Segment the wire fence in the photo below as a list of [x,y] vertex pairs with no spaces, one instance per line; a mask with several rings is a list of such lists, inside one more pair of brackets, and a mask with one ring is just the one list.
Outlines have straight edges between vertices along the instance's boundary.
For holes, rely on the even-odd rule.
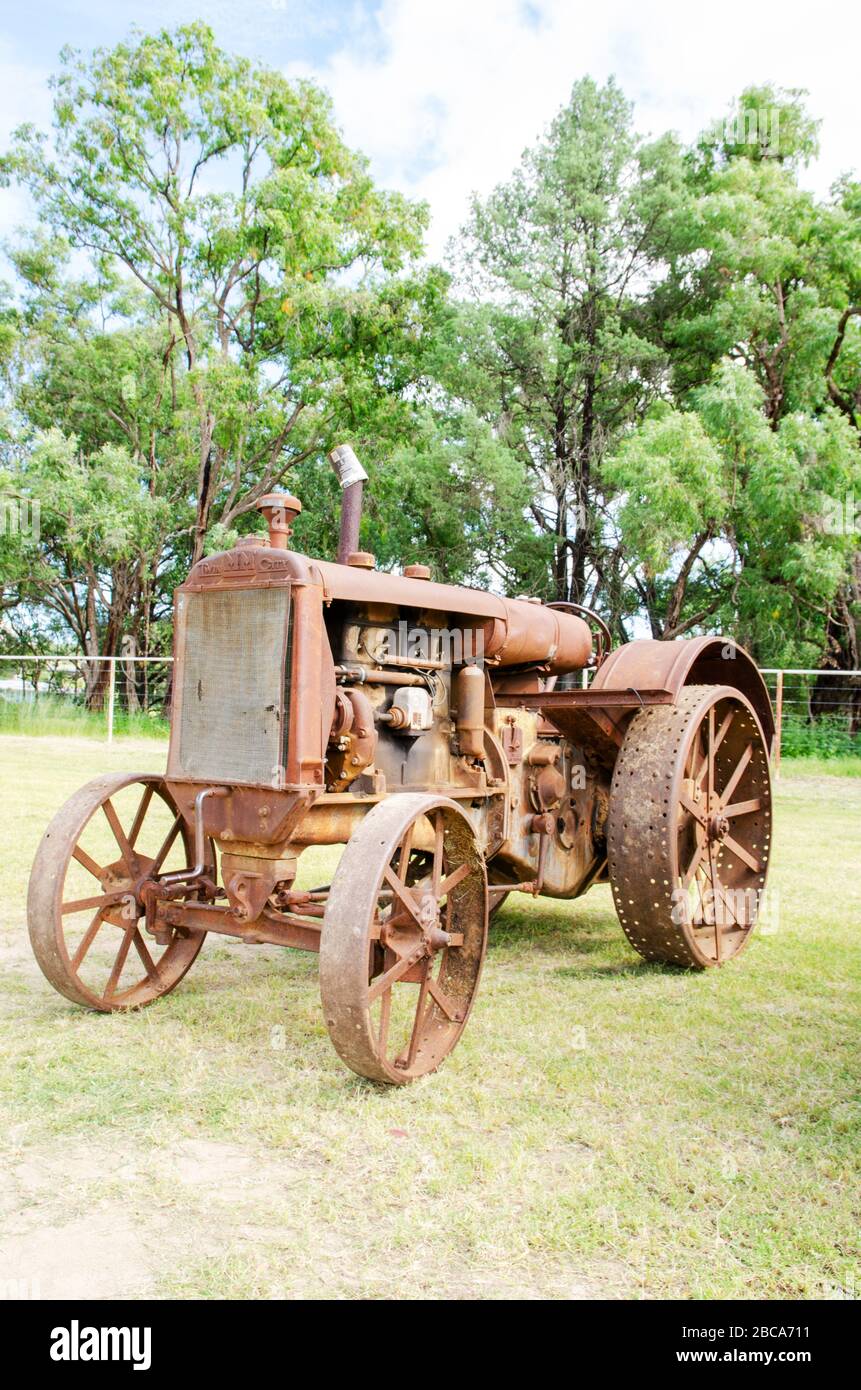
[[861,756],[861,670],[822,670],[806,668],[760,668],[775,709],[776,730],[774,749],[775,766],[779,769],[781,757],[817,754],[824,757]]
[[[73,723],[100,731],[110,744],[117,732],[165,734],[170,715],[172,656],[139,655],[103,657],[19,653],[0,656],[0,731],[26,732],[28,725],[56,723],[58,732],[74,732]],[[775,709],[776,733],[773,751],[775,766],[779,769],[781,756],[819,755],[828,758],[861,755],[861,670],[838,671],[834,670],[760,668]],[[589,676],[583,672],[584,686]]]
[[166,732],[170,712],[172,656],[125,655],[113,657],[58,656],[40,653],[0,655],[0,731],[26,732],[29,724],[55,724],[58,732],[69,732],[69,723],[78,723],[83,731],[99,723],[109,744],[117,731],[158,734]]

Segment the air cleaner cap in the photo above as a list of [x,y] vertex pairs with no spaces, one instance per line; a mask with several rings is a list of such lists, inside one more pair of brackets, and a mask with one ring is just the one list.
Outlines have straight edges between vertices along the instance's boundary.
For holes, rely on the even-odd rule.
[[269,542],[274,549],[287,549],[295,520],[302,510],[302,505],[299,499],[286,493],[269,493],[260,497],[256,504],[257,510],[261,512],[266,520],[269,530]]

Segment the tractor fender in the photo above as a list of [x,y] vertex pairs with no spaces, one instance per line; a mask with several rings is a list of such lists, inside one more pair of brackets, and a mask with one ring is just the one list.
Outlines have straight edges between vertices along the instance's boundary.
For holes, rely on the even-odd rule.
[[767,745],[771,746],[775,730],[771,701],[764,681],[750,654],[733,640],[719,636],[702,636],[697,638],[666,641],[646,639],[632,641],[609,654],[596,673],[590,689],[618,692],[644,690],[659,690],[669,693],[675,704],[683,687],[693,684],[711,684],[735,687],[749,700],[759,719]]

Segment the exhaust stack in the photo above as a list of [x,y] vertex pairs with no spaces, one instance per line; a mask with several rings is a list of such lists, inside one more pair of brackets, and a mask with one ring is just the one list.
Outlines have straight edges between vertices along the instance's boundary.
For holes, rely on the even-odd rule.
[[336,474],[343,492],[341,510],[339,541],[337,559],[338,563],[347,564],[349,555],[359,551],[359,532],[361,519],[363,486],[368,476],[351,447],[344,443],[332,450],[329,455],[329,459]]

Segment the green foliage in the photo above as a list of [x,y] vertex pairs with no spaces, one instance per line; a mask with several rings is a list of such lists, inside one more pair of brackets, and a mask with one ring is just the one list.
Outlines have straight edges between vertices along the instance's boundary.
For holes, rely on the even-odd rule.
[[459,245],[459,281],[465,297],[440,340],[436,369],[441,380],[494,426],[499,438],[518,462],[529,485],[531,520],[546,543],[533,556],[531,567],[551,549],[552,573],[537,591],[582,600],[602,551],[599,464],[608,444],[655,397],[663,358],[661,348],[642,331],[640,285],[655,267],[683,185],[680,152],[670,137],[648,144],[634,135],[630,106],[612,81],[602,88],[586,78],[578,83],[544,139],[526,154],[512,178],[483,202],[476,200]]
[[12,249],[16,288],[0,296],[0,365],[8,409],[0,421],[0,491],[42,502],[42,536],[0,535],[0,594],[8,638],[23,644],[71,637],[81,652],[168,649],[171,591],[193,560],[260,526],[254,501],[282,484],[303,498],[295,544],[313,554],[335,552],[339,492],[324,455],[335,443],[352,442],[371,475],[361,540],[384,568],[425,560],[439,577],[595,604],[623,639],[643,629],[662,639],[725,628],[767,663],[859,665],[858,536],[823,525],[830,505],[861,494],[861,183],[846,176],[824,201],[799,187],[799,172],[817,151],[818,128],[799,91],[753,85],[687,150],[671,135],[642,140],[620,88],[585,78],[506,182],[473,205],[447,272],[419,262],[428,209],[375,187],[364,158],[344,145],[325,92],[219,49],[206,24],[191,24],[82,56],[66,51],[55,85],[52,136],[23,126],[0,161],[0,178],[29,188],[39,213],[40,230]]
[[817,758],[828,761],[851,758],[861,758],[861,734],[852,734],[845,719],[831,716],[821,716],[814,720],[792,716],[784,718],[781,745],[783,758]]
[[[23,126],[0,163],[0,175],[27,186],[40,213],[41,231],[13,252],[22,296],[13,321],[19,332],[7,377],[10,396],[23,422],[13,469],[43,490],[46,522],[37,570],[21,596],[63,616],[82,650],[115,653],[124,633],[142,647],[161,640],[171,591],[192,559],[255,524],[254,500],[306,465],[314,466],[341,437],[373,442],[384,458],[412,436],[422,370],[423,335],[445,296],[446,276],[412,264],[422,245],[427,209],[375,187],[363,157],[348,149],[334,125],[328,97],[311,83],[289,83],[277,72],[220,51],[206,25],[194,24],[81,57],[67,50],[56,82],[53,137]],[[335,499],[330,486],[321,529],[331,532]],[[90,271],[72,274],[84,256]]]

